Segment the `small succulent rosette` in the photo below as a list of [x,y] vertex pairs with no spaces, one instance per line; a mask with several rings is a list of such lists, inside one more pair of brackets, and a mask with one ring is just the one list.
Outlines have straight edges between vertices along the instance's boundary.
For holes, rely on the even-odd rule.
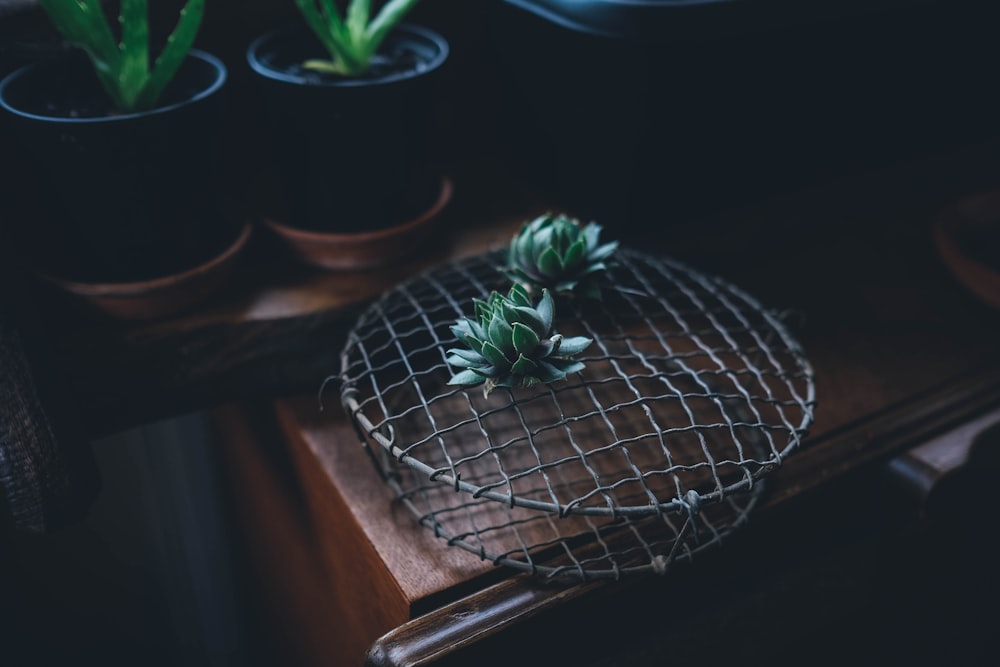
[[584,363],[574,358],[592,343],[592,339],[582,336],[564,337],[552,330],[555,311],[552,295],[547,288],[542,288],[539,303],[534,304],[526,289],[521,284],[513,284],[506,296],[494,290],[486,300],[474,299],[475,318],[459,318],[451,329],[457,339],[468,347],[448,349],[447,362],[459,370],[447,384],[454,385],[483,385],[484,398],[496,387],[531,387],[564,379],[569,374],[583,370]]
[[529,294],[536,295],[543,287],[559,295],[574,295],[586,298],[601,299],[607,269],[613,266],[613,256],[618,247],[618,241],[600,243],[602,227],[594,221],[582,226],[579,221],[565,215],[544,214],[525,223],[511,241],[507,253],[507,265],[501,269],[508,279],[523,286]]

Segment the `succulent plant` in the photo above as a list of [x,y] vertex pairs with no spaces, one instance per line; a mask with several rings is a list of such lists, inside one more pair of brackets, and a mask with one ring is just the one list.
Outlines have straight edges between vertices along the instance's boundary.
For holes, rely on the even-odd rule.
[[205,0],[188,0],[180,12],[178,22],[155,61],[150,66],[149,25],[146,0],[121,0],[119,14],[120,34],[117,38],[99,0],[40,0],[41,5],[57,30],[66,40],[86,53],[101,84],[119,111],[126,112],[145,110],[155,107],[166,86],[173,78],[192,46],[200,26],[204,12]]
[[367,71],[372,58],[387,35],[408,13],[417,4],[418,0],[388,0],[372,18],[370,0],[350,0],[343,17],[338,9],[335,0],[295,0],[296,5],[312,31],[320,40],[330,56],[330,60],[316,59],[305,62],[303,66],[309,69],[352,77],[361,76]]
[[553,331],[554,301],[548,289],[543,289],[538,304],[533,306],[529,293],[520,284],[513,284],[506,296],[494,290],[486,300],[474,299],[475,318],[460,318],[450,329],[469,349],[449,349],[447,362],[461,370],[449,381],[449,385],[473,385],[484,383],[484,397],[496,387],[528,387],[560,380],[584,367],[583,362],[572,359],[592,343],[592,339],[583,336],[565,337]]
[[582,227],[578,220],[562,215],[545,214],[525,223],[511,241],[507,253],[507,264],[503,270],[509,279],[524,286],[531,295],[545,287],[558,294],[572,294],[597,299],[601,299],[601,281],[611,264],[610,259],[618,247],[617,241],[600,244],[601,226],[594,221]]

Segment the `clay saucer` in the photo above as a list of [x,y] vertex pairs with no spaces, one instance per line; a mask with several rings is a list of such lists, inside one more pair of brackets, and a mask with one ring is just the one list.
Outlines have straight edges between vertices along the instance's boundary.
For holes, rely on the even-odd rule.
[[142,281],[106,283],[83,282],[57,277],[50,274],[39,274],[42,279],[112,318],[123,320],[150,320],[170,316],[196,305],[218,291],[231,275],[252,234],[253,224],[248,222],[242,226],[233,242],[219,254],[199,265],[179,273]]
[[300,229],[271,218],[263,219],[263,224],[271,230],[299,261],[318,268],[345,271],[375,268],[395,262],[409,255],[429,234],[441,218],[441,214],[452,198],[453,186],[449,177],[441,177],[437,196],[429,207],[405,222],[389,227],[367,232],[337,233]]
[[943,211],[935,222],[933,228],[934,239],[940,256],[946,266],[961,283],[982,301],[996,308],[1000,308],[1000,189],[968,197]]

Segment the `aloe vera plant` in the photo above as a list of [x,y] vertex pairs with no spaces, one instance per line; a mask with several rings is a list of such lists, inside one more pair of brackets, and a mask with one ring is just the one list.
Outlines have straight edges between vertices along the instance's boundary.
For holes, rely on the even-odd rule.
[[203,17],[205,0],[188,0],[181,10],[177,24],[159,54],[151,64],[147,0],[121,0],[118,19],[120,30],[117,37],[99,0],[40,0],[41,5],[61,35],[69,42],[85,51],[103,88],[110,96],[115,107],[121,112],[135,112],[155,107],[167,85],[173,78],[193,44]]
[[592,343],[592,339],[583,336],[565,337],[553,331],[554,302],[549,290],[543,289],[539,302],[535,305],[522,285],[513,284],[506,296],[494,290],[486,300],[474,299],[475,318],[459,318],[451,328],[452,334],[468,347],[448,349],[447,362],[460,370],[449,381],[449,385],[475,385],[483,383],[484,398],[496,387],[531,387],[541,383],[549,383],[564,379],[569,374],[583,370],[584,363],[573,358]]
[[576,219],[563,215],[544,214],[526,222],[510,242],[507,253],[507,265],[502,269],[509,279],[524,286],[529,293],[535,293],[542,288],[547,288],[558,294],[572,294],[595,299],[601,299],[601,283],[606,271],[612,264],[612,257],[618,246],[617,241],[600,243],[601,225],[592,222],[583,227]]
[[341,14],[335,0],[294,0],[310,29],[314,32],[330,55],[330,60],[316,59],[306,61],[303,66],[310,69],[352,77],[361,76],[367,71],[373,57],[388,34],[409,12],[420,0],[388,0],[373,17],[370,0],[350,0],[345,13]]

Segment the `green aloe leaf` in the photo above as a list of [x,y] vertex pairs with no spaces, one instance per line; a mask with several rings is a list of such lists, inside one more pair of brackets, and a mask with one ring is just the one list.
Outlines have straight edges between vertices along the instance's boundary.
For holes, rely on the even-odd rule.
[[109,77],[113,80],[117,73],[119,55],[117,42],[106,18],[100,0],[38,0],[57,30],[68,42],[84,50],[88,55],[102,81]]
[[167,43],[154,63],[150,74],[137,99],[138,108],[150,108],[156,104],[167,85],[174,77],[193,45],[203,19],[206,0],[189,0],[181,11],[179,20],[174,30],[167,39]]
[[116,38],[100,0],[39,0],[54,26],[66,40],[86,53],[103,88],[119,111],[132,112],[154,108],[158,104],[164,88],[174,77],[179,67],[191,49],[202,20],[205,0],[189,0],[181,11],[177,24],[155,62],[150,66],[149,30],[146,0],[122,0],[119,9],[120,38]]
[[121,0],[119,21],[121,25],[121,39],[119,67],[117,76],[120,99],[116,103],[120,108],[129,109],[134,108],[138,102],[138,98],[149,77],[149,40],[147,6],[146,0]]
[[365,38],[369,44],[368,48],[371,54],[375,53],[390,31],[404,19],[417,3],[419,0],[388,0],[383,6],[366,30]]
[[371,4],[370,0],[352,0],[348,6],[345,22],[348,31],[353,38],[357,39],[363,35],[369,21],[370,15]]
[[295,0],[296,5],[312,31],[319,39],[330,56],[330,60],[311,60],[302,64],[306,67],[350,77],[361,77],[368,71],[372,59],[387,36],[417,4],[418,0],[389,0],[382,5],[380,10],[372,18],[370,0],[351,0],[346,9],[346,15],[342,18],[334,0]]

